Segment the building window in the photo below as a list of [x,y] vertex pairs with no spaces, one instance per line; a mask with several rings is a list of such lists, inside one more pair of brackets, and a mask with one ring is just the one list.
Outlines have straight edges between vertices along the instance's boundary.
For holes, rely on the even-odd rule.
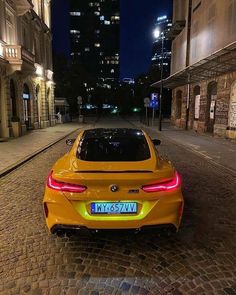
[[73,34],[80,34],[80,31],[78,30],[70,30],[70,33]]
[[110,25],[110,21],[105,20],[104,23],[106,25]]
[[100,47],[100,43],[95,43],[94,46],[96,47]]
[[81,12],[70,12],[70,15],[73,16],[81,16]]
[[208,14],[208,48],[210,52],[214,47],[215,43],[215,29],[216,11],[216,2],[209,7]]
[[228,33],[230,36],[234,34],[235,34],[236,20],[235,16],[236,14],[236,0],[232,0],[228,8],[227,18],[228,22]]
[[84,50],[86,51],[84,52],[89,52],[90,50],[89,46],[88,48],[87,46]]
[[198,53],[200,49],[198,46],[198,22],[196,22],[193,24],[192,39],[191,41],[192,45],[192,58],[195,59],[197,58]]
[[8,9],[6,9],[6,42],[11,45],[15,43],[15,31],[16,33],[15,24],[15,17],[12,12]]

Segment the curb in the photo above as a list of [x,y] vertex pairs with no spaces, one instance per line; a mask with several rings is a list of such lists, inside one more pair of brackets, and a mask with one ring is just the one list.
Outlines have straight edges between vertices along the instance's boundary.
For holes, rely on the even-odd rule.
[[0,179],[18,168],[35,157],[41,153],[45,151],[54,145],[68,137],[68,136],[81,129],[82,129],[81,127],[79,128],[77,128],[69,133],[50,143],[42,148],[41,148],[33,153],[25,157],[14,164],[0,171]]

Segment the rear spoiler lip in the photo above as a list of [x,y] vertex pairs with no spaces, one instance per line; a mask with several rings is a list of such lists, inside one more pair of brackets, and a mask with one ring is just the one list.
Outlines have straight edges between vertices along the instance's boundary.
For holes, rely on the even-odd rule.
[[153,173],[153,171],[149,170],[81,170],[77,171],[73,171],[76,173]]

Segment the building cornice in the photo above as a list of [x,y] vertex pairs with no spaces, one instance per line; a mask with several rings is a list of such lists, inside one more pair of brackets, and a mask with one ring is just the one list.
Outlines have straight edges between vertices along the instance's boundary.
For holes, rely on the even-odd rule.
[[25,14],[34,7],[33,6],[33,5],[31,1],[29,0],[17,0],[11,1],[13,0],[7,0],[8,2],[12,2],[11,5],[13,4],[15,6],[16,10],[18,16],[21,16]]

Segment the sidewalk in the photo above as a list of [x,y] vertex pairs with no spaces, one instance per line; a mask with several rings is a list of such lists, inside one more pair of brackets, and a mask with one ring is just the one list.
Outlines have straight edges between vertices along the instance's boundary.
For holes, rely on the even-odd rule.
[[82,127],[86,126],[78,123],[67,123],[65,124],[61,124],[51,127],[44,129],[40,129],[31,131],[27,134],[21,137],[17,138],[13,138],[6,142],[0,142],[0,177],[6,173],[6,171],[11,170],[16,166],[25,161],[46,148],[51,145],[55,143],[66,136]]
[[167,138],[176,144],[180,145],[185,148],[203,157],[207,160],[217,165],[225,168],[234,173],[236,173],[236,143],[230,141],[226,139],[213,137],[211,134],[201,134],[191,130],[186,131],[175,127],[171,125],[169,121],[164,121],[162,125],[162,130],[160,133],[158,130],[158,122],[155,121],[154,127],[148,127],[142,124],[142,127],[156,133],[161,137],[163,136]]

